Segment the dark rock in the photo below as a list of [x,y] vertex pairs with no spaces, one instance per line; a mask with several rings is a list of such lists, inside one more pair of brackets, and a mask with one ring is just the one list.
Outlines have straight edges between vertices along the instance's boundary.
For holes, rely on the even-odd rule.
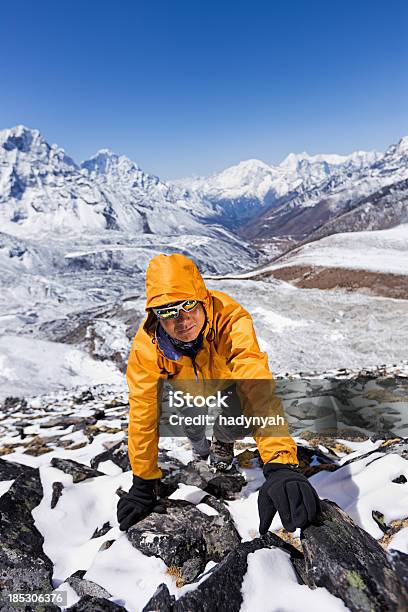
[[401,475],[392,480],[392,482],[399,484],[405,484],[407,482],[407,478],[402,474]]
[[408,600],[408,554],[398,550],[389,550],[388,552],[388,556],[391,565],[397,575],[404,586],[406,599]]
[[15,397],[9,396],[11,397],[6,397],[3,403],[3,410],[8,412],[8,411],[20,409],[23,410],[27,407],[27,401],[23,398]]
[[86,417],[79,422],[73,425],[72,430],[72,432],[78,431],[82,431],[86,430],[88,426],[93,425],[95,425],[97,422],[96,418],[92,417]]
[[[158,458],[158,464],[162,471],[163,476],[162,477],[159,484],[159,492],[160,497],[167,497],[178,489],[178,484],[180,481],[180,472],[185,470],[187,466],[174,457],[169,457],[166,450],[159,449]],[[202,480],[197,474],[196,476],[195,482],[197,487],[204,483]],[[184,484],[192,484],[191,482],[187,483]]]
[[218,474],[209,479],[206,484],[204,490],[209,493],[220,499],[232,500],[237,497],[237,495],[246,484],[245,478],[240,474]]
[[92,401],[95,399],[91,391],[89,390],[84,390],[80,395],[73,398],[74,403],[79,404],[88,403],[86,402]]
[[51,580],[53,571],[52,561],[43,552],[43,537],[35,526],[31,512],[41,501],[43,492],[38,469],[22,466],[23,472],[17,478],[9,490],[0,497],[0,584],[4,593],[29,592],[52,592],[53,588]]
[[67,612],[123,612],[124,607],[116,604],[103,597],[95,597],[88,595],[84,595],[77,603],[67,609]]
[[19,435],[21,440],[25,439],[27,436],[24,432],[24,427],[22,426],[16,426],[16,429]]
[[372,512],[372,517],[373,519],[377,524],[383,533],[388,533],[386,532],[390,530],[389,529],[384,519],[384,515],[378,511],[374,510]]
[[115,464],[119,466],[123,471],[127,471],[131,469],[128,454],[128,450],[127,443],[124,439],[113,446],[109,449],[93,457],[90,462],[93,469],[98,469],[99,463],[110,460]]
[[228,509],[222,500],[219,500],[211,495],[206,495],[201,501],[201,503],[205,503],[214,509],[222,516],[227,520],[231,520],[231,517]]
[[386,552],[375,539],[362,529],[354,524],[350,517],[339,508],[335,503],[324,500],[322,504],[322,512],[317,523],[302,530],[301,537],[305,559],[307,584],[313,588],[319,586],[327,588],[333,595],[342,599],[351,611],[368,612],[374,610],[382,610],[393,611],[402,610],[401,603],[404,599],[404,587],[388,559]]
[[87,571],[88,570],[78,570],[71,574],[70,578],[83,578]]
[[297,454],[300,467],[304,467],[309,466],[316,463],[323,464],[336,464],[336,458],[328,453],[323,453],[319,448],[315,447],[308,447],[298,444],[297,447]]
[[21,475],[30,476],[34,479],[38,476],[38,469],[28,466],[0,458],[0,480],[11,480],[16,478]]
[[51,460],[51,465],[56,468],[73,477],[73,482],[76,483],[80,482],[86,479],[104,475],[103,473],[96,470],[90,467],[75,461],[61,458],[53,457]]
[[180,483],[196,486],[200,488],[205,488],[206,484],[203,478],[194,470],[182,464],[180,468],[174,469],[161,466],[160,465],[163,475],[158,484],[158,495],[163,498],[167,497],[177,490]]
[[99,549],[99,551],[103,551],[108,549],[115,541],[116,540],[105,540],[102,544]]
[[4,603],[2,601],[9,601],[6,593],[3,594],[4,600],[1,601],[1,612],[61,612],[61,608],[59,606],[52,604],[42,604],[34,603],[33,605],[25,604],[24,607],[15,603],[12,605]]
[[[129,406],[128,402],[117,398],[115,398],[104,404],[104,406],[106,409]],[[136,330],[137,332],[137,328],[136,326]]]
[[62,482],[57,481],[52,483],[52,491],[51,508],[55,507],[62,493],[64,487]]
[[393,453],[399,454],[402,458],[408,459],[408,437],[403,439],[398,439],[394,442],[386,442],[382,445],[375,449],[366,453],[350,459],[344,462],[341,467],[348,465],[356,461],[366,458],[375,453],[381,453],[384,455],[388,454]]
[[95,582],[82,578],[86,572],[81,569],[70,576],[65,582],[69,584],[74,590],[78,596],[82,597],[86,595],[99,598],[109,598],[113,596],[106,590]]
[[90,539],[100,537],[106,534],[112,527],[109,522],[110,521],[108,521],[104,523],[101,528],[97,529],[99,528],[96,529]]
[[302,556],[298,550],[269,531],[265,536],[240,544],[233,550],[216,566],[208,572],[208,576],[197,588],[178,599],[173,606],[173,612],[212,612],[216,610],[220,612],[239,612],[243,599],[241,589],[243,580],[247,571],[247,559],[249,554],[263,548],[279,547],[286,551],[295,558]]
[[44,428],[59,427],[64,429],[70,426],[79,426],[84,427],[87,425],[95,424],[97,420],[92,417],[76,417],[68,416],[60,415],[62,416],[55,417],[48,420],[47,422],[41,423],[41,427]]
[[[214,516],[209,516],[201,512],[195,505],[183,500],[161,500],[166,510],[165,514],[152,513],[144,519],[133,526],[127,531],[127,536],[132,545],[146,555],[160,557],[169,566],[176,566],[180,568],[187,562],[194,559],[200,562],[200,572],[209,560],[219,561],[239,544],[240,538],[231,518],[220,515]],[[186,575],[190,573],[193,566],[189,565],[185,567]]]
[[168,587],[163,583],[159,585],[159,586],[151,598],[145,606],[141,612],[172,612],[175,601],[175,597],[169,593]]
[[195,581],[200,574],[204,571],[206,563],[200,558],[193,558],[183,563],[180,569],[180,575],[183,582],[185,584],[191,583]]
[[159,485],[159,496],[166,497],[177,490],[179,483],[196,486],[206,492],[220,499],[233,500],[246,484],[245,478],[238,472],[229,473],[213,472],[205,461],[193,461],[186,465],[182,465],[175,470],[165,474]]
[[394,439],[397,437],[394,432],[390,431],[381,431],[383,432],[373,434],[370,438],[371,442],[375,442],[379,440],[385,440]]
[[103,409],[99,409],[94,412],[93,417],[98,420],[101,419],[105,419],[106,415],[105,416],[105,412]]

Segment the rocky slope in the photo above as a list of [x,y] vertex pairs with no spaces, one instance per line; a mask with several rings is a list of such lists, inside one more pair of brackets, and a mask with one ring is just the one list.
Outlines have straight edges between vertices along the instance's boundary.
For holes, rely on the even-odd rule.
[[380,296],[402,299],[408,299],[408,222],[388,230],[338,233],[305,244],[276,259],[273,264],[264,268],[254,277],[261,278],[270,275],[303,288],[340,289],[363,291]]
[[[9,397],[1,410],[0,507],[2,610],[13,610],[7,603],[8,593],[41,591],[67,597],[65,607],[71,610],[241,610],[259,609],[268,600],[271,612],[285,607],[294,612],[306,609],[345,610],[403,610],[407,595],[408,532],[406,510],[408,465],[407,442],[390,431],[385,440],[354,427],[338,439],[306,430],[297,438],[301,470],[310,478],[324,502],[318,524],[292,534],[285,533],[277,516],[268,535],[259,538],[256,499],[263,479],[258,456],[251,438],[236,444],[236,474],[213,474],[206,466],[191,462],[191,452],[183,439],[162,438],[159,460],[164,472],[160,492],[167,513],[149,516],[124,534],[119,531],[115,511],[118,498],[132,481],[126,446],[127,411],[126,394],[112,388],[100,386],[23,400]],[[390,372],[384,384],[373,372],[371,380],[390,394],[397,381]],[[58,599],[51,607],[40,606],[35,609],[59,610]],[[302,405],[306,408],[310,393],[303,390]],[[299,387],[291,405],[295,407],[302,393]],[[345,390],[349,379],[337,374]],[[361,416],[368,415],[360,406]]]

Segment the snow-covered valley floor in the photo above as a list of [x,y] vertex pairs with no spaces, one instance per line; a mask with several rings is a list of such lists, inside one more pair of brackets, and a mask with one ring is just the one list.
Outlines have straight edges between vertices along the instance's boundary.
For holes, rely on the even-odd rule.
[[[20,285],[18,291],[11,287],[0,299],[0,399],[15,394],[31,395],[82,384],[94,384],[108,382],[125,384],[123,375],[132,338],[145,314],[143,275],[135,275],[130,286],[129,278],[119,272],[59,279],[60,291],[47,293],[42,289],[33,295],[34,288],[29,285]],[[270,368],[275,374],[315,372],[319,373],[338,368],[364,369],[384,364],[398,364],[407,357],[408,333],[408,301],[366,295],[338,290],[300,289],[271,277],[264,280],[206,279],[209,289],[224,291],[238,301],[251,313],[261,348],[268,353]],[[64,285],[68,288],[66,297],[61,297]],[[50,278],[47,286],[53,286]]]

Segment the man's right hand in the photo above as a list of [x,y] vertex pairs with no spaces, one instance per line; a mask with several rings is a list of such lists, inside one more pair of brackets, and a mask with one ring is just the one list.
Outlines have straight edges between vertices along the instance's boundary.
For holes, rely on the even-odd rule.
[[145,480],[137,476],[133,475],[133,483],[128,493],[122,495],[118,502],[117,509],[117,517],[119,524],[120,530],[127,531],[132,525],[146,517],[152,511],[164,513],[165,509],[158,504],[155,492],[155,480]]

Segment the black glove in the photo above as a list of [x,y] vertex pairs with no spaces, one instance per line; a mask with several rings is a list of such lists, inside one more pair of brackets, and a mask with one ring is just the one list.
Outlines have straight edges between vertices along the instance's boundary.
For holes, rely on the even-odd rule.
[[262,536],[267,532],[277,511],[278,511],[283,527],[291,533],[298,528],[304,528],[315,520],[320,508],[319,497],[307,478],[298,471],[297,467],[285,464],[269,463],[264,466],[263,470],[266,480],[259,492],[258,501],[258,508],[260,520],[259,532]]
[[157,503],[157,499],[155,491],[155,484],[156,480],[145,480],[137,476],[133,475],[133,484],[128,493],[122,495],[117,504],[117,517],[119,524],[120,530],[127,531],[130,526],[146,517],[151,511],[164,512],[164,508]]

